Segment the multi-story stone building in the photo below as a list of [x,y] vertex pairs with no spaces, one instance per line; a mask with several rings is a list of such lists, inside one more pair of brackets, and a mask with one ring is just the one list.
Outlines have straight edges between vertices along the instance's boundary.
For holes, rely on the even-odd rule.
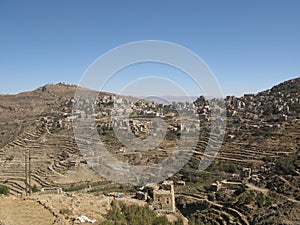
[[175,203],[174,186],[173,181],[165,181],[160,187],[160,189],[156,190],[154,190],[153,195],[153,207],[157,210],[162,212],[171,213],[175,213]]

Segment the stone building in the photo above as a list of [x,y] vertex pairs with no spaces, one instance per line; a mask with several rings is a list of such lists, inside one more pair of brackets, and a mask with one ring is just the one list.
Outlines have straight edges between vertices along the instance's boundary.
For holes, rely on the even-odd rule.
[[148,184],[144,187],[141,189],[144,190],[145,194],[146,192],[147,194],[153,201],[153,195],[154,191],[159,190],[159,186],[156,184],[151,183],[149,184]]
[[164,181],[159,190],[154,190],[153,195],[153,206],[156,210],[167,213],[175,213],[175,203],[174,186],[173,181]]
[[181,180],[177,181],[177,185],[181,186],[185,186],[187,184],[185,183],[187,182]]
[[220,182],[218,181],[215,182],[217,183],[212,183],[211,187],[210,188],[211,191],[216,192],[220,190],[222,186]]
[[148,194],[142,191],[138,191],[136,194],[136,198],[139,200],[141,200],[146,201],[148,197]]
[[242,170],[240,174],[241,179],[249,179],[252,173],[252,172],[251,168],[242,168]]
[[41,189],[41,194],[62,194],[65,192],[61,189],[63,188],[55,187],[46,187]]

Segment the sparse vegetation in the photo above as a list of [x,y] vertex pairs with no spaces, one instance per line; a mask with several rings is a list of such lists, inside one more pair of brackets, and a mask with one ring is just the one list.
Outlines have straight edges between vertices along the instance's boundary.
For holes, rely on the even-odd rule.
[[0,196],[1,194],[4,195],[8,195],[9,193],[9,188],[6,186],[0,186]]
[[12,155],[8,157],[7,156],[5,160],[8,161],[12,161],[14,158],[14,156]]
[[39,189],[35,183],[31,189],[33,193],[40,191],[39,190]]
[[71,210],[67,208],[64,208],[59,211],[61,214],[67,215],[71,215],[72,213],[72,211]]
[[174,223],[170,223],[165,216],[159,216],[152,210],[147,206],[141,207],[142,206],[132,205],[128,206],[124,204],[119,204],[115,202],[112,202],[112,208],[105,217],[107,219],[101,224],[104,225],[116,225],[120,224],[125,225],[183,225],[182,220],[180,220]]
[[295,169],[295,164],[297,159],[297,155],[293,154],[293,155],[285,157],[279,158],[276,162],[276,172],[281,175],[286,174],[292,174]]
[[79,191],[84,189],[88,187],[88,185],[86,184],[81,184],[79,185],[75,185],[68,188],[65,188],[64,191],[69,192]]

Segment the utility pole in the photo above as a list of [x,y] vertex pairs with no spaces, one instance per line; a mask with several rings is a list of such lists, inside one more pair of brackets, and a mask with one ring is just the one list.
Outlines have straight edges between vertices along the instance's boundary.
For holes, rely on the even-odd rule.
[[31,195],[32,191],[31,180],[31,150],[29,149],[25,149],[25,156],[24,154],[25,160],[25,192],[26,196]]
[[27,169],[28,171],[27,166],[27,149],[25,149],[25,155],[24,153],[25,161],[25,193],[27,197],[28,191],[28,174]]
[[27,150],[29,151],[28,157],[29,155],[28,159],[29,163],[29,172],[28,176],[29,184],[29,195],[33,194],[32,193],[31,178],[31,149]]

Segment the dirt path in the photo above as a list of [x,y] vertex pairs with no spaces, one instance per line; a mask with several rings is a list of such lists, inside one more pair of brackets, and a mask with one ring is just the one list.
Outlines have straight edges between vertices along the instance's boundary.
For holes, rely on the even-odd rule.
[[266,195],[268,194],[270,190],[268,189],[258,187],[250,183],[247,183],[247,187],[252,190],[255,190],[261,192]]

